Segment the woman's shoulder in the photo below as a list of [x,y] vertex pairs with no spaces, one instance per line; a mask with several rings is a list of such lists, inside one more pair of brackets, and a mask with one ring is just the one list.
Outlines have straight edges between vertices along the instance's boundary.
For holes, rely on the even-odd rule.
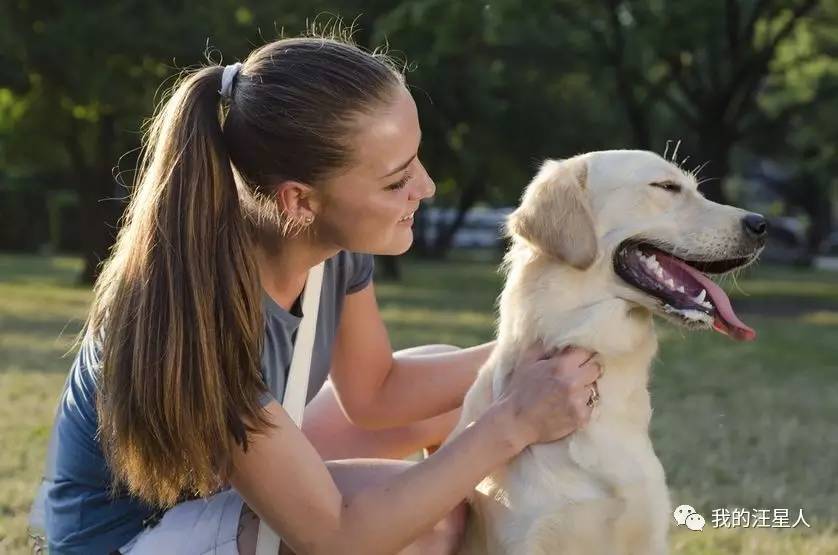
[[86,334],[79,342],[79,347],[68,377],[68,387],[79,389],[91,397],[92,397],[96,387],[101,370],[101,362],[103,347],[103,342],[101,337],[94,336],[93,334]]
[[372,279],[374,271],[374,259],[373,255],[364,253],[359,253],[343,250],[333,257],[334,273],[336,284],[345,294],[350,294],[358,291],[364,288]]

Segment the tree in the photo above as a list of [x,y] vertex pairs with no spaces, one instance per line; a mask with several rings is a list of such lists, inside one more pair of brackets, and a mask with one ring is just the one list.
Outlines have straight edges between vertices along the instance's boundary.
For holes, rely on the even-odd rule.
[[690,130],[686,140],[695,160],[705,162],[705,173],[717,178],[706,183],[702,189],[709,199],[724,201],[721,179],[730,173],[732,151],[758,124],[763,115],[756,102],[760,91],[777,69],[772,63],[800,24],[814,19],[820,0],[726,0],[722,2],[655,2],[631,0],[601,0],[579,9],[576,3],[561,3],[559,10],[562,15],[590,32],[598,48],[591,53],[611,70],[627,118],[632,128],[638,148],[650,148],[655,138],[654,126],[663,120],[655,111],[659,103],[666,107],[678,128]]
[[[550,1],[535,0],[525,3],[509,0],[497,0],[487,3],[422,0],[402,4],[374,19],[373,41],[388,44],[395,50],[407,53],[409,68],[407,78],[419,106],[423,135],[422,155],[437,182],[439,199],[456,207],[456,216],[438,231],[434,244],[417,246],[431,256],[444,256],[467,211],[480,201],[515,203],[537,165],[546,157],[566,157],[607,144],[607,139],[621,136],[609,109],[601,109],[608,102],[602,94],[591,90],[587,67],[579,63],[578,49],[587,47],[588,38],[554,16]],[[563,28],[545,31],[544,20]]]
[[[107,253],[130,181],[143,120],[151,114],[162,81],[165,88],[183,67],[200,63],[207,44],[216,62],[223,51],[225,64],[240,58],[284,29],[292,36],[316,22],[326,26],[335,15],[355,25],[354,39],[369,49],[388,43],[391,54],[405,58],[408,82],[419,106],[423,135],[422,157],[437,183],[440,202],[457,207],[457,217],[439,233],[433,245],[420,245],[429,254],[444,255],[467,210],[479,202],[514,204],[539,161],[602,148],[661,148],[667,138],[683,138],[695,164],[708,161],[704,175],[725,177],[742,153],[794,157],[812,144],[822,144],[812,165],[828,184],[834,172],[834,126],[810,124],[825,117],[820,107],[835,89],[834,60],[836,5],[825,0],[727,0],[709,3],[608,0],[580,4],[571,0],[493,0],[486,2],[347,0],[338,3],[316,0],[251,1],[223,0],[169,2],[126,0],[109,2],[93,10],[81,0],[34,2],[15,0],[0,4],[0,163],[6,172],[64,174],[80,196],[87,259],[85,278],[89,281]],[[711,181],[703,187],[709,198],[723,200],[721,182]],[[790,138],[785,152],[770,137],[778,133]],[[824,122],[838,117],[830,108]]]
[[838,4],[831,2],[823,5],[815,17],[802,22],[778,50],[773,63],[772,76],[761,90],[758,101],[763,117],[758,120],[747,141],[754,155],[771,158],[782,164],[793,176],[780,191],[789,207],[802,210],[809,218],[808,245],[810,255],[816,255],[834,225],[833,204],[838,188],[838,108],[834,100],[838,88]]
[[[250,6],[231,0],[170,2],[129,0],[92,4],[78,0],[33,2],[16,1],[0,3],[0,163],[21,172],[61,171],[79,196],[81,235],[86,246],[83,282],[92,282],[112,243],[130,186],[144,119],[151,115],[162,83],[167,88],[182,69],[202,62],[205,51],[218,63],[219,51],[228,53],[227,60],[245,56],[250,49],[266,40],[259,37],[262,24],[271,40],[276,32],[274,19],[276,7],[269,2],[253,2]],[[308,5],[300,1],[284,14],[284,23],[302,30]]]

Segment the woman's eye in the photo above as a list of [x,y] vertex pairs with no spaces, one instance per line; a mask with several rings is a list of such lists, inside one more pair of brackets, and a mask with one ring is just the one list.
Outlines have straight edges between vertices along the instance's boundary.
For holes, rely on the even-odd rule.
[[385,188],[388,190],[398,190],[404,187],[410,178],[410,174],[405,174],[399,181],[390,185]]

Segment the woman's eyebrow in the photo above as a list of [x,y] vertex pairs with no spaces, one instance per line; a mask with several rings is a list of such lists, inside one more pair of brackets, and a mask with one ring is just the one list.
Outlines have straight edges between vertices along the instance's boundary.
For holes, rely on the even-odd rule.
[[385,175],[381,176],[381,179],[388,177],[403,170],[415,159],[418,154],[418,152],[412,156],[412,157],[395,169]]
[[[418,145],[417,148],[417,152],[408,160],[395,169],[385,175],[381,176],[380,179],[391,176],[394,174],[399,172],[405,169],[418,155]],[[418,144],[421,144],[422,137],[422,133],[420,129],[419,135],[419,139]]]

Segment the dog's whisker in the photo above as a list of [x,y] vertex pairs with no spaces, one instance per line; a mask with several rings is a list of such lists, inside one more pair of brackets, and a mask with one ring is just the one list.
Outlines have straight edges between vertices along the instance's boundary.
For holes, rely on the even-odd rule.
[[742,271],[743,272],[745,268],[738,268],[731,273],[731,280],[738,292],[744,296],[750,296],[744,290],[739,283],[738,278]]
[[697,178],[701,172],[710,162],[710,160],[708,160],[703,163],[696,166],[691,173]]
[[697,182],[697,186],[699,186],[705,183],[712,181],[718,181],[722,179],[719,177],[709,177],[707,178],[701,179],[701,180]]

